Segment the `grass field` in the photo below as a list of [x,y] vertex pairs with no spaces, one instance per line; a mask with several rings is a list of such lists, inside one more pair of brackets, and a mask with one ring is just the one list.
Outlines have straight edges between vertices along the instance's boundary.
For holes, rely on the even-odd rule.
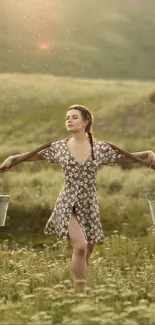
[[[26,162],[18,165],[2,175],[0,179],[1,194],[10,194],[10,200],[6,225],[0,229],[0,324],[70,324],[74,325],[81,324],[97,324],[148,325],[155,325],[155,236],[147,234],[147,229],[152,223],[151,215],[146,196],[147,192],[155,192],[154,171],[136,164],[126,166],[105,166],[97,171],[97,190],[100,207],[100,214],[106,239],[103,245],[95,247],[91,259],[87,290],[87,296],[74,295],[71,271],[71,248],[63,241],[43,235],[43,228],[53,209],[55,201],[64,181],[61,167],[56,164],[49,165],[45,160],[36,162]],[[8,156],[16,153],[29,151],[42,144],[51,140],[70,136],[65,129],[65,116],[68,106],[73,103],[88,105],[94,117],[94,137],[111,141],[132,152],[155,148],[154,127],[154,99],[155,83],[151,82],[128,81],[124,82],[119,80],[115,81],[78,79],[43,75],[3,74],[0,78],[0,86],[3,91],[1,98],[0,115],[1,122],[0,135],[1,140],[0,155],[1,162]]]
[[155,92],[155,82],[123,81],[117,80],[117,81],[97,79],[96,80],[49,76],[40,74],[0,74],[0,86],[2,90],[0,114],[1,124],[0,134],[1,144],[0,157],[3,157],[14,152],[27,151],[31,150],[37,145],[47,142],[52,139],[64,137],[68,136],[65,126],[65,116],[68,106],[74,103],[80,103],[89,107],[94,117],[94,136],[97,138],[113,140],[127,149],[136,150],[146,149],[150,146],[154,146],[154,102],[150,102],[150,95]]
[[92,324],[96,325],[103,324],[108,325],[118,324],[127,325],[131,324],[140,325],[146,324],[151,325],[155,324],[155,239],[151,236],[142,240],[125,238],[125,236],[118,236],[116,232],[107,238],[103,245],[95,249],[92,255],[89,269],[89,273],[86,296],[81,294],[75,295],[73,288],[71,269],[71,250],[64,242],[60,241],[53,245],[44,245],[44,249],[40,251],[33,248],[31,243],[22,248],[18,244],[14,243],[13,250],[10,251],[7,240],[1,244],[0,257],[0,267],[1,271],[0,284],[0,324],[69,324]]

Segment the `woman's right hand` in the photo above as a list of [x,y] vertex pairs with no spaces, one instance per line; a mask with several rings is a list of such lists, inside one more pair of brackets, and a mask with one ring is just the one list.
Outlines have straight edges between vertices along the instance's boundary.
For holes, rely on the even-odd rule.
[[11,166],[14,160],[14,157],[13,156],[9,156],[0,166],[0,172],[3,172],[9,169]]

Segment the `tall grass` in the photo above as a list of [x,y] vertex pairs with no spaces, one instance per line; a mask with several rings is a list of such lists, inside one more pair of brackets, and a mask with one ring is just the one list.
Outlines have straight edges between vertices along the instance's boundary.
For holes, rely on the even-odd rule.
[[115,233],[106,239],[103,245],[96,247],[91,257],[87,287],[87,295],[75,295],[73,288],[73,284],[71,270],[71,251],[65,241],[58,241],[53,245],[45,245],[43,250],[39,251],[34,249],[30,243],[26,246],[22,248],[14,242],[14,246],[11,251],[6,240],[2,243],[0,249],[0,267],[1,271],[0,284],[0,312],[1,310],[0,324],[67,324],[136,324],[155,324],[155,288],[154,283],[155,261],[155,242],[154,237],[150,236],[147,240],[130,239],[124,236],[120,236]]

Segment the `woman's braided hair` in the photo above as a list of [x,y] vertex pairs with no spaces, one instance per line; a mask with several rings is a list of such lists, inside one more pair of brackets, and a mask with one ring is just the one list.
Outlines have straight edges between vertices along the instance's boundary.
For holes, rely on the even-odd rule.
[[72,109],[76,109],[80,111],[81,111],[82,116],[84,120],[88,120],[88,124],[87,124],[85,129],[85,133],[87,133],[90,140],[90,142],[92,150],[92,159],[95,160],[93,148],[93,139],[92,130],[93,116],[90,112],[88,108],[86,106],[80,105],[74,104],[76,105],[71,105],[68,109],[68,111]]

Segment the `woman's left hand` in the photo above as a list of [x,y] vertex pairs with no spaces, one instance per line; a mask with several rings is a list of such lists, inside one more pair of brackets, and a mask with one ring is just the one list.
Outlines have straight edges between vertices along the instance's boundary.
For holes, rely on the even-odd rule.
[[149,150],[148,153],[147,161],[150,165],[150,167],[155,167],[155,153],[153,151]]

